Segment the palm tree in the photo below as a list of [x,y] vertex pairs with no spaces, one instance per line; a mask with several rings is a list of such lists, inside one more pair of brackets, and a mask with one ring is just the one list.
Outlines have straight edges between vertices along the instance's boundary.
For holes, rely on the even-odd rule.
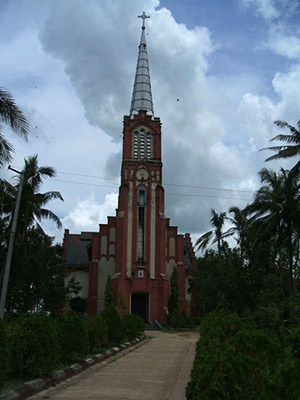
[[[273,123],[281,128],[287,128],[291,131],[289,135],[280,134],[271,139],[271,141],[278,140],[287,144],[279,146],[273,146],[261,149],[262,150],[269,150],[277,152],[276,154],[267,158],[266,161],[270,161],[276,159],[288,158],[300,155],[300,119],[297,123],[297,128],[283,121],[278,120]],[[291,171],[292,173],[300,169],[300,159],[296,164]]]
[[221,252],[221,247],[224,238],[230,235],[228,232],[222,232],[223,227],[226,219],[226,213],[222,211],[219,215],[214,209],[211,209],[211,213],[212,217],[210,221],[211,225],[213,229],[202,235],[196,242],[197,250],[204,250],[208,245],[211,240],[213,243],[217,243],[218,252],[219,256]]
[[[29,131],[29,125],[26,119],[21,110],[17,107],[11,94],[2,88],[0,88],[0,122],[4,123],[10,126],[13,131],[17,134],[27,139]],[[1,131],[3,130],[0,124],[0,168],[5,163],[10,161],[12,157],[13,147],[5,138]]]
[[[52,191],[44,193],[39,192],[40,187],[45,177],[55,177],[55,170],[51,167],[38,167],[38,156],[34,155],[25,160],[25,164],[22,173],[23,173],[25,182],[23,188],[18,221],[18,229],[17,236],[23,241],[27,230],[27,229],[34,224],[38,226],[43,232],[43,230],[39,223],[44,218],[53,220],[60,229],[62,225],[59,218],[50,210],[43,207],[51,200],[56,199],[64,200],[60,193],[56,191]],[[3,216],[10,214],[11,216],[15,198],[20,182],[20,176],[16,176],[17,183],[13,185],[6,181],[2,183],[4,195],[1,196],[3,203],[0,208]]]
[[244,254],[246,234],[248,229],[248,212],[246,208],[242,210],[238,207],[234,206],[229,209],[229,213],[234,215],[232,216],[234,217],[227,217],[227,219],[231,222],[233,226],[227,231],[227,234],[234,234],[236,235],[235,239],[240,248],[241,257]]
[[285,248],[288,255],[288,259],[290,279],[290,288],[291,294],[293,294],[294,244],[295,238],[298,237],[300,226],[300,195],[299,172],[297,175],[293,172],[281,169],[279,174],[264,167],[259,173],[262,186],[257,193],[254,202],[246,210],[252,214],[250,221],[255,227],[257,234],[257,240],[264,241],[268,240],[272,237],[275,255],[279,252],[280,248]]

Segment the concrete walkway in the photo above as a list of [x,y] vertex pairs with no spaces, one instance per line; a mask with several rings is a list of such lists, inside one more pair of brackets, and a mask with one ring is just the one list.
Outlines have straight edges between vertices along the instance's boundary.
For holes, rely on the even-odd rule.
[[189,378],[195,354],[195,344],[199,336],[198,332],[185,332],[172,334],[155,331],[146,331],[146,335],[151,338],[146,344],[141,344],[134,351],[126,350],[105,362],[105,361],[51,388],[31,397],[31,399],[63,399],[82,400],[95,399],[104,400],[140,400],[144,399],[161,400],[185,400],[185,388]]

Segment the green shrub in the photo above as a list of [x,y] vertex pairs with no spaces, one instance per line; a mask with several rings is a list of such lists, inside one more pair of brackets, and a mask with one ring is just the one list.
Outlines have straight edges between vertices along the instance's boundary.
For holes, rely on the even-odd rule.
[[7,376],[8,364],[8,345],[7,340],[6,327],[2,319],[0,319],[0,371],[0,390],[3,385]]
[[130,340],[132,340],[140,336],[142,332],[143,332],[145,328],[145,324],[142,318],[135,314],[124,314],[122,318],[123,323],[124,323],[127,336]]
[[190,329],[194,327],[194,320],[192,317],[188,317],[186,314],[186,312],[181,312],[183,313],[178,313],[171,317],[169,323],[172,328],[185,328]]
[[108,342],[108,329],[106,324],[102,316],[98,315],[86,315],[83,320],[85,328],[87,332],[88,336],[90,352],[94,352],[98,351],[102,348],[107,346]]
[[117,345],[121,343],[126,337],[126,332],[125,327],[123,323],[120,318],[119,314],[114,306],[110,304],[106,306],[102,314],[103,317],[106,324],[108,328],[109,334],[109,341],[111,344],[115,344]]
[[125,314],[124,316],[123,314],[122,320],[124,324],[126,332],[126,336],[131,340],[135,339],[138,335],[138,332],[137,321],[134,314]]
[[283,348],[277,337],[257,328],[253,322],[238,317],[225,311],[220,311],[209,314],[203,319],[200,330],[200,338],[197,344],[196,356],[191,374],[191,379],[186,390],[186,395],[188,400],[210,399],[247,400],[257,399],[264,400],[297,399],[300,393],[299,374],[297,366],[288,349]]
[[145,321],[139,316],[134,314],[137,322],[137,325],[138,335],[141,335],[145,330]]
[[84,324],[82,320],[75,311],[71,310],[56,319],[56,324],[58,336],[58,341],[60,346],[61,356],[61,361],[64,363],[75,362],[82,358],[87,354],[89,350],[89,346],[88,335],[85,328]]
[[40,377],[52,371],[57,365],[59,354],[59,349],[57,343],[57,333],[52,319],[43,312],[34,314],[27,314],[21,317],[9,325],[8,335],[11,359],[12,375],[17,376]]

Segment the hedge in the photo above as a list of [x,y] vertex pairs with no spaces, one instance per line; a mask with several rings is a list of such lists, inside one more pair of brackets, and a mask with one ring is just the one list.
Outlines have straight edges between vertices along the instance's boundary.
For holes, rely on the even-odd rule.
[[0,390],[3,385],[5,381],[7,376],[8,366],[8,347],[6,329],[5,325],[2,319],[0,319],[0,361],[1,359],[0,366]]
[[89,347],[91,353],[98,351],[102,348],[106,347],[108,344],[108,328],[102,316],[98,315],[84,315],[83,322],[88,335]]
[[43,312],[33,314],[25,314],[12,323],[8,325],[8,336],[10,351],[10,363],[13,376],[40,377],[52,371],[57,365],[59,357],[59,350],[56,331],[52,319]]
[[124,324],[121,319],[116,309],[113,305],[107,305],[104,310],[102,314],[103,317],[106,324],[108,328],[109,334],[109,342],[113,344],[119,345],[126,337],[126,332]]
[[64,363],[73,362],[77,361],[87,355],[89,351],[89,344],[88,335],[84,325],[83,320],[79,317],[75,311],[71,310],[56,319],[56,325],[58,336],[58,342],[60,347],[61,357],[61,361]]
[[123,323],[124,323],[127,336],[130,340],[134,339],[139,336],[141,335],[141,334],[145,329],[145,324],[142,318],[137,315],[133,314],[125,314],[122,318]]
[[188,400],[226,399],[231,400],[265,400],[298,399],[300,394],[300,378],[296,362],[291,355],[290,348],[284,348],[277,337],[269,334],[260,329],[251,321],[240,318],[223,310],[209,314],[203,319],[200,330],[200,338],[197,344],[196,356],[191,374],[191,380],[186,389],[186,396]]

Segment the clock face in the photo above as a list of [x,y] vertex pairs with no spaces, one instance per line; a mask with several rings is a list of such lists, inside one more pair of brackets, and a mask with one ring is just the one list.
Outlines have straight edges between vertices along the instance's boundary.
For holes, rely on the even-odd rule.
[[137,180],[142,181],[147,181],[148,179],[148,171],[145,169],[140,169],[136,172],[136,176]]

